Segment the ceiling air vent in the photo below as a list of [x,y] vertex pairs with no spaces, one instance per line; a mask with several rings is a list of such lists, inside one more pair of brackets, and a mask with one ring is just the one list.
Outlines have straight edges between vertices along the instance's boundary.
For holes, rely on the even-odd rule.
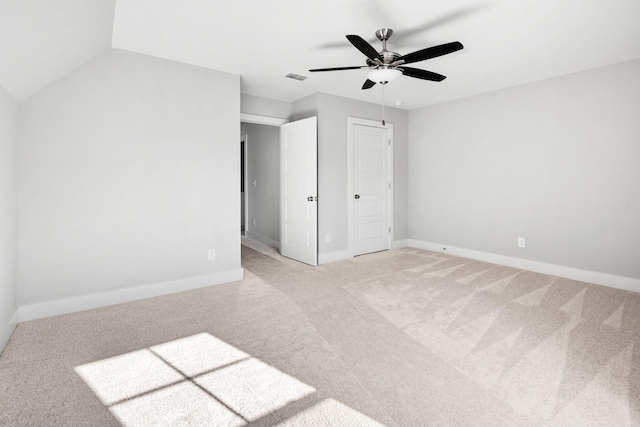
[[307,77],[305,76],[293,73],[290,73],[285,76],[285,77],[300,81],[304,81]]

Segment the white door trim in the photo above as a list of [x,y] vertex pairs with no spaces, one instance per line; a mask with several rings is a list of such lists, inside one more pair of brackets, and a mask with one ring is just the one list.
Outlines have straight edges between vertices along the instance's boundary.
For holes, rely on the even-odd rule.
[[288,119],[257,115],[244,113],[240,113],[240,121],[243,122],[250,123],[267,125],[276,126],[280,126],[290,121]]
[[384,126],[378,121],[353,117],[348,117],[348,141],[347,150],[348,178],[347,205],[348,217],[347,215],[348,227],[348,253],[350,258],[354,257],[355,250],[354,235],[355,231],[354,226],[354,216],[353,212],[354,206],[353,198],[354,194],[353,181],[354,176],[353,165],[353,147],[354,143],[353,139],[354,125],[360,125],[388,129],[390,142],[389,153],[389,182],[392,184],[389,192],[389,225],[391,229],[389,236],[390,241],[389,244],[391,249],[394,239],[394,234],[395,230],[393,213],[394,209],[393,201],[394,199],[393,162],[394,133],[393,128],[393,124],[387,122]]
[[244,215],[244,232],[241,236],[245,237],[249,231],[248,198],[248,142],[248,136],[246,133],[241,135],[241,142],[244,146],[244,156],[242,160],[244,167],[244,172],[243,176],[244,184],[244,212],[241,214]]

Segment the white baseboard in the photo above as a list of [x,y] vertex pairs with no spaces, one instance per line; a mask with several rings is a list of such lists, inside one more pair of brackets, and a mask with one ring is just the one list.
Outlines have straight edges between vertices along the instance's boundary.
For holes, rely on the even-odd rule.
[[19,321],[19,312],[17,306],[10,317],[7,321],[2,327],[0,334],[0,353],[1,355],[13,333]]
[[403,239],[401,240],[397,240],[393,241],[391,245],[391,249],[395,249],[404,248],[409,246],[409,239]]
[[19,306],[19,321],[21,322],[75,312],[122,303],[194,289],[241,280],[243,276],[243,268],[219,273],[154,284],[145,285],[127,288],[96,294],[60,299]]
[[318,259],[318,264],[325,264],[342,260],[351,259],[352,257],[348,250],[340,250],[342,251],[337,251],[324,254],[319,254]]
[[280,242],[270,238],[257,233],[252,232],[248,230],[246,232],[246,237],[250,239],[258,241],[267,245],[279,251],[280,247]]
[[449,254],[462,257],[531,271],[570,279],[635,292],[640,292],[640,279],[631,278],[564,266],[517,258],[445,245],[417,240],[409,239],[409,246],[420,249]]

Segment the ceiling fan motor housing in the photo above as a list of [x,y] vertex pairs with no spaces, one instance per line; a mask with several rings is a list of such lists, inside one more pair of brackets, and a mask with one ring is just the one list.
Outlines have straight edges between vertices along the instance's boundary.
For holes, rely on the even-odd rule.
[[[383,58],[383,62],[385,65],[390,64],[395,61],[399,58],[401,57],[401,55],[395,52],[390,51],[386,50],[381,50],[383,51],[378,52],[382,57]],[[379,64],[377,64],[372,60],[368,58],[367,58],[366,62],[368,66],[376,66]]]
[[[378,52],[382,59],[384,64],[386,65],[390,64],[402,56],[395,52],[388,51],[386,48],[386,42],[392,35],[394,31],[390,28],[381,28],[375,32],[377,38],[383,43],[383,47],[382,51]],[[380,66],[374,60],[367,58],[366,62],[368,66]]]

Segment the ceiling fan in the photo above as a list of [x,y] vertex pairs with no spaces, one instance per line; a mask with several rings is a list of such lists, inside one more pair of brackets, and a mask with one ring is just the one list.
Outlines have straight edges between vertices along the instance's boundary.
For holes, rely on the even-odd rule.
[[437,57],[463,49],[463,45],[457,41],[427,48],[403,55],[387,50],[386,43],[394,32],[389,28],[381,28],[374,33],[383,44],[382,51],[378,52],[374,47],[358,35],[347,35],[346,38],[361,52],[367,57],[366,66],[357,66],[311,69],[310,72],[317,72],[359,69],[372,69],[362,87],[363,90],[373,87],[376,83],[385,84],[395,79],[401,75],[426,80],[438,82],[444,80],[446,76],[429,71],[405,66],[405,65]]

